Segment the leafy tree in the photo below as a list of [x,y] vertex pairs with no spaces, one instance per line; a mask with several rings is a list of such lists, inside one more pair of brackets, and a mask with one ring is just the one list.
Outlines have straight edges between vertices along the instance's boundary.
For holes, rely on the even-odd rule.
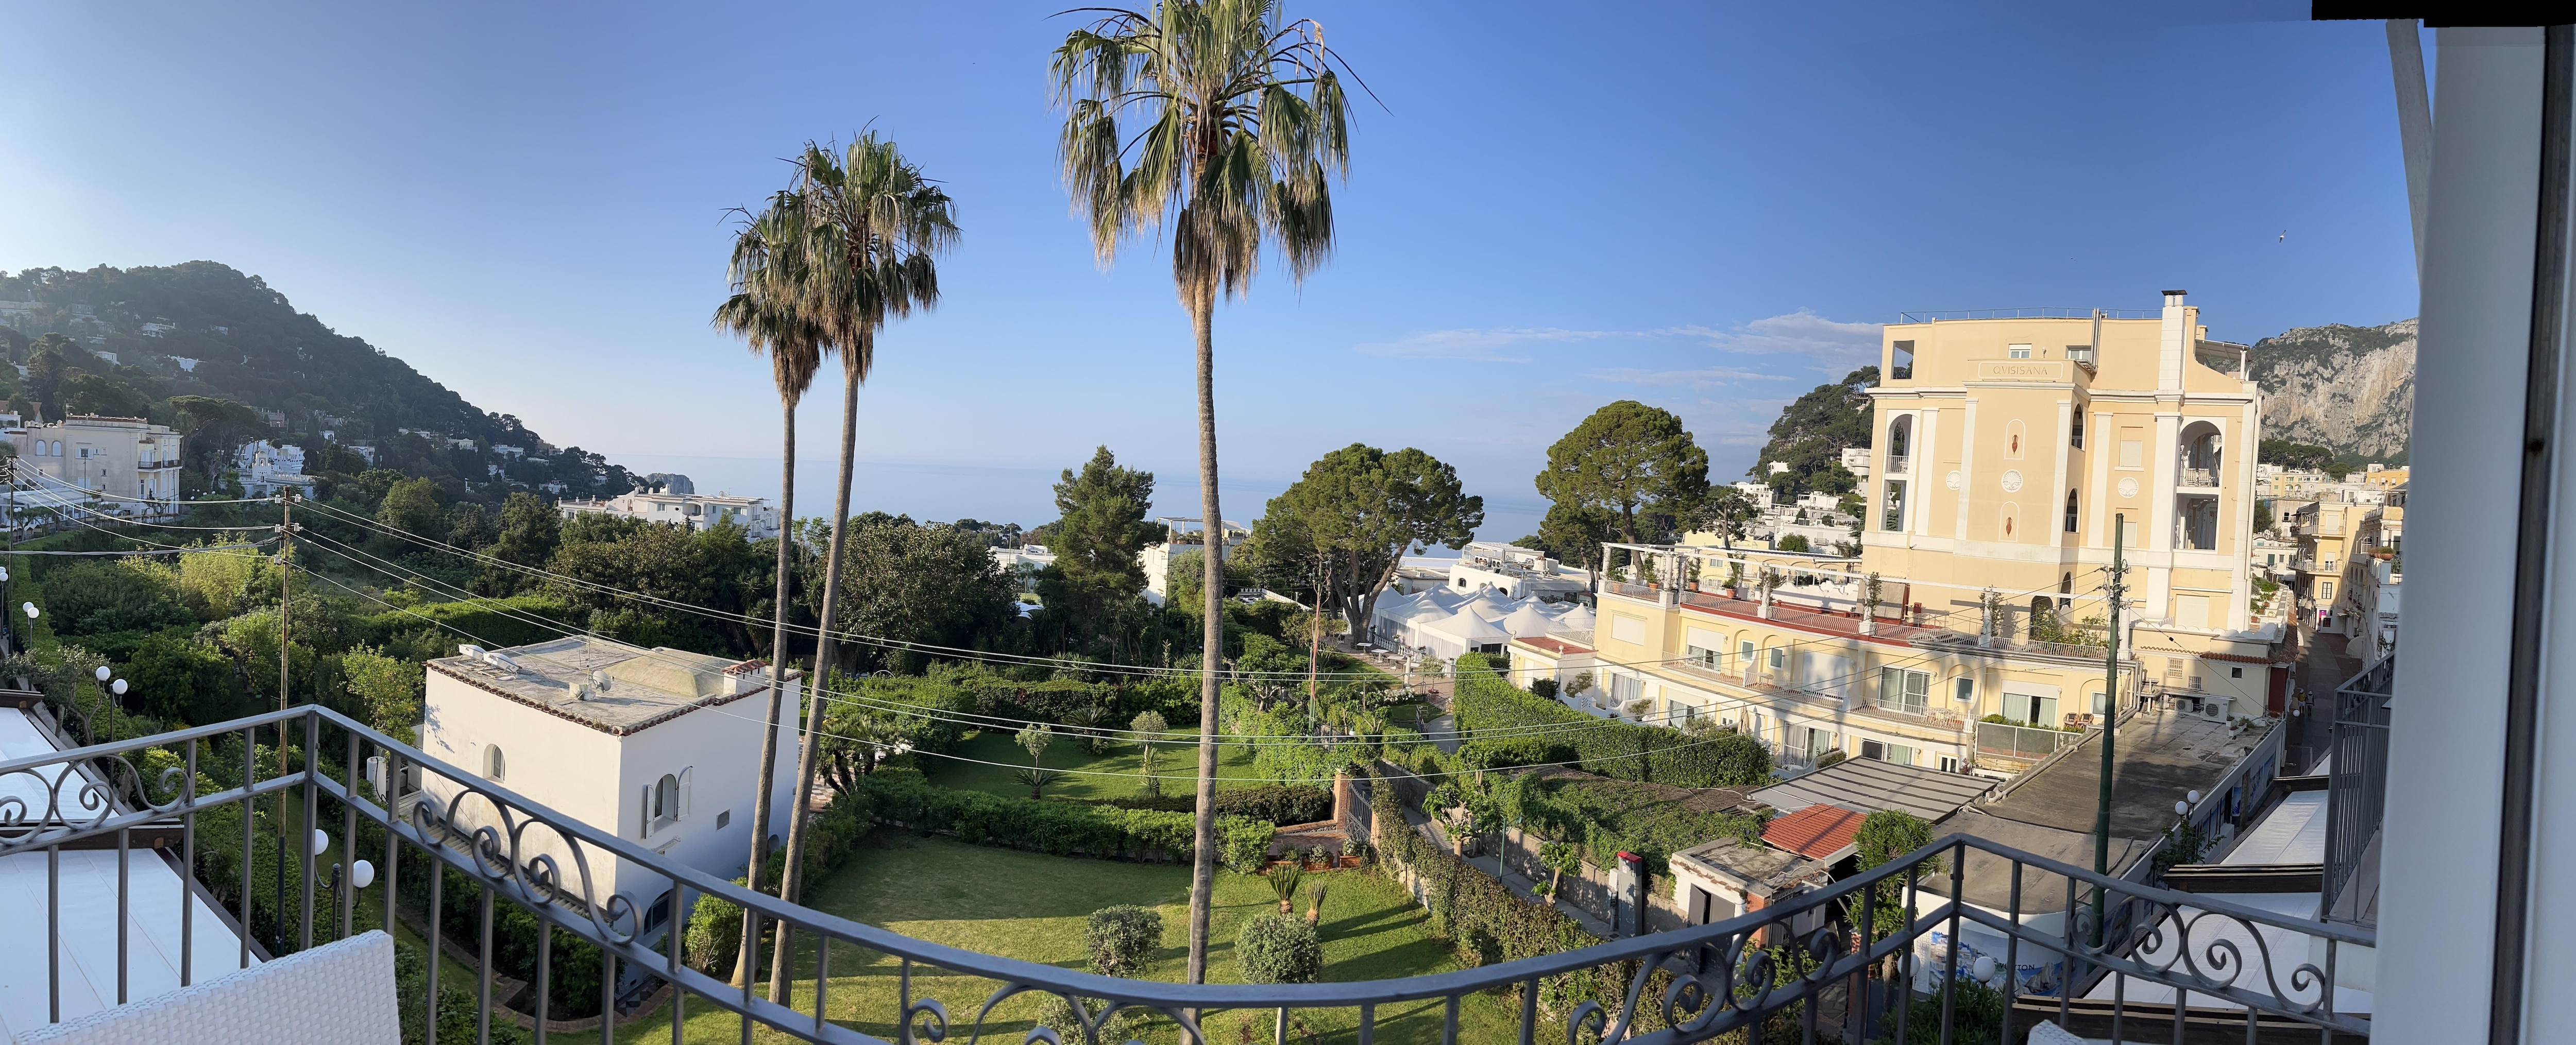
[[155,630],[176,625],[193,625],[198,622],[183,599],[177,569],[140,559],[84,559],[48,571],[43,580],[45,606],[53,632],[67,636],[89,636],[129,630]]
[[[1146,13],[1112,10],[1070,34],[1052,56],[1050,72],[1057,101],[1067,110],[1058,145],[1064,178],[1104,264],[1124,238],[1145,232],[1170,239],[1174,286],[1192,322],[1195,341],[1202,515],[1213,533],[1221,519],[1214,402],[1212,314],[1218,294],[1246,292],[1265,245],[1276,245],[1299,280],[1325,260],[1334,239],[1328,177],[1347,172],[1347,103],[1319,22],[1286,19],[1280,0],[1165,0]],[[1205,982],[1216,844],[1212,815],[1219,692],[1214,656],[1203,657],[1201,741],[1187,981]],[[1222,550],[1202,562],[1203,649],[1214,651],[1222,644]]]
[[[1537,491],[1558,504],[1587,506],[1616,514],[1616,532],[1623,541],[1632,543],[1664,537],[1670,528],[1707,491],[1707,456],[1672,413],[1629,399],[1602,406],[1549,449],[1546,467],[1536,478]],[[1665,520],[1640,531],[1639,515]]]
[[1618,517],[1608,509],[1584,504],[1553,503],[1543,519],[1538,533],[1515,541],[1520,546],[1538,548],[1562,562],[1597,571],[1602,565],[1602,545],[1614,536]]
[[[1855,836],[1857,868],[1865,872],[1907,855],[1932,843],[1931,828],[1926,821],[1902,810],[1882,809],[1865,817]],[[1939,873],[1946,864],[1936,857],[1901,874],[1892,875],[1875,885],[1870,931],[1874,940],[1904,931],[1908,919],[1904,907],[1904,886],[1909,877],[1918,880]],[[1895,956],[1890,956],[1885,975],[1894,976]]]
[[60,382],[61,409],[67,415],[95,415],[138,418],[147,417],[151,411],[151,399],[141,392],[111,378],[93,373],[74,370]]
[[1393,577],[1404,553],[1434,544],[1463,549],[1483,520],[1482,497],[1464,495],[1454,468],[1412,447],[1390,453],[1355,442],[1316,461],[1282,494],[1270,500],[1246,544],[1243,557],[1254,567],[1290,577],[1320,572],[1324,592],[1354,634],[1364,629],[1378,594]]
[[440,503],[436,484],[423,477],[401,480],[388,489],[376,514],[377,522],[386,527],[435,540],[444,535],[445,512]]
[[342,659],[346,690],[364,711],[370,727],[408,743],[417,744],[422,715],[422,693],[425,682],[425,665],[384,655],[382,650],[362,648],[345,654]]
[[1053,490],[1060,517],[1053,525],[1050,548],[1057,556],[1054,566],[1040,574],[1038,592],[1049,616],[1072,632],[1090,638],[1096,633],[1109,607],[1137,598],[1146,581],[1138,552],[1162,537],[1162,528],[1148,520],[1155,482],[1152,473],[1120,467],[1110,449],[1101,445],[1079,473],[1067,468]]
[[755,547],[745,541],[741,527],[727,522],[703,531],[594,514],[568,521],[562,530],[563,541],[548,569],[571,579],[548,582],[548,589],[593,630],[641,645],[665,645],[711,653],[748,654],[755,638],[744,624],[604,594],[596,586],[630,590],[657,599],[707,608],[718,613],[753,613],[755,592],[767,578]]
[[[919,525],[907,517],[868,513],[850,519],[846,538],[849,549],[842,564],[842,632],[948,647],[979,649],[1010,648],[1018,638],[1017,586],[975,535],[943,527]],[[859,668],[883,666],[910,672],[924,668],[928,655],[873,646],[852,650],[851,661]],[[806,579],[809,601],[820,597],[820,571]]]
[[[522,491],[511,493],[501,508],[498,524],[484,552],[495,560],[529,567],[543,567],[552,557],[562,541],[562,521],[556,508],[533,494]],[[486,563],[476,586],[485,594],[512,594],[537,583],[529,574],[493,563]]]
[[2271,504],[2268,500],[2257,500],[2252,514],[2252,531],[2258,534],[2268,533],[2274,528],[2276,521],[2272,511]]
[[1781,537],[1777,543],[1777,550],[1791,552],[1806,552],[1811,550],[1811,543],[1806,536],[1798,534],[1790,534]]
[[[1879,371],[1873,364],[1850,372],[1839,383],[1820,385],[1789,404],[1769,430],[1770,437],[1747,474],[1774,487],[1789,498],[1813,490],[1839,494],[1853,489],[1858,479],[1840,465],[1840,452],[1847,448],[1872,446],[1871,403],[1867,390],[1879,382]],[[1790,466],[1786,474],[1773,476],[1770,465],[1776,461]]]
[[165,721],[204,725],[232,716],[242,696],[233,677],[233,662],[213,645],[160,633],[146,638],[135,650],[126,669],[135,709]]

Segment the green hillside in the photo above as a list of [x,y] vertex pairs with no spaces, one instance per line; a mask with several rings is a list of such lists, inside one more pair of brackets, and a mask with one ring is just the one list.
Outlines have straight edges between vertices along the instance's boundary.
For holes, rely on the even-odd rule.
[[[434,480],[449,496],[496,502],[510,489],[562,484],[567,494],[618,493],[634,484],[624,470],[576,447],[556,448],[509,414],[488,412],[361,338],[338,333],[258,278],[208,260],[163,267],[26,270],[0,279],[0,348],[19,368],[0,369],[0,392],[21,412],[51,420],[72,412],[147,417],[187,433],[187,487],[193,493],[217,488],[233,447],[262,436],[307,448],[307,469],[330,483],[368,470],[364,459],[346,450],[331,452],[320,434],[329,429],[339,446],[372,446],[377,467]],[[496,453],[494,445],[521,447],[524,456]]]

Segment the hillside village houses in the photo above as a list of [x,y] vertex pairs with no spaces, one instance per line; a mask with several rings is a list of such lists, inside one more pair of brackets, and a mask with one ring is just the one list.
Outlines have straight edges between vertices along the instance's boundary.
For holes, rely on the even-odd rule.
[[303,473],[305,454],[301,447],[290,445],[278,445],[262,438],[245,444],[235,453],[237,474],[246,497],[269,497],[291,488],[309,499],[316,479]]
[[10,413],[5,431],[17,458],[14,486],[19,488],[17,508],[22,516],[32,509],[83,510],[149,520],[177,518],[182,437],[171,428],[138,418],[74,415],[55,422],[28,424]]
[[1511,641],[1514,681],[1595,673],[1611,708],[1666,724],[1710,717],[1763,739],[1787,766],[1807,765],[1829,752],[1931,768],[2008,776],[2056,751],[2103,712],[2103,585],[2115,523],[2125,525],[2129,597],[2123,616],[2122,709],[2150,700],[2222,721],[2280,714],[2286,701],[2287,665],[2274,662],[2282,625],[2251,614],[2252,446],[2258,441],[2260,398],[2242,345],[2211,341],[2181,292],[2168,292],[2162,311],[2141,316],[1933,317],[1886,326],[1874,403],[1871,482],[1859,557],[1719,548],[1714,535],[1692,534],[1679,545],[1605,545],[1617,568],[1602,584],[1591,641]]
[[[780,526],[776,508],[763,498],[724,495],[679,494],[637,490],[605,499],[593,500],[564,500],[557,507],[564,519],[591,512],[654,522],[680,523],[702,531],[728,521],[743,528],[748,540],[761,540],[779,535]],[[560,494],[561,484],[548,483],[539,487]]]

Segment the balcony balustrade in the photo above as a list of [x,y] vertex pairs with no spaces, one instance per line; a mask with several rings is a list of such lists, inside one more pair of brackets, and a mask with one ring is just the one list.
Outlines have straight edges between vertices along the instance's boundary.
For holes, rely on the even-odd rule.
[[[1357,982],[1199,985],[1114,978],[938,945],[759,894],[562,814],[329,710],[309,705],[203,727],[0,762],[0,778],[19,788],[0,836],[0,856],[32,857],[159,833],[185,869],[225,867],[265,884],[276,852],[280,886],[254,911],[252,882],[205,884],[239,898],[239,920],[278,957],[352,935],[358,905],[382,903],[386,925],[397,920],[397,897],[425,897],[430,948],[441,948],[444,872],[416,881],[426,866],[462,874],[477,885],[484,962],[428,962],[423,995],[438,1006],[442,968],[474,977],[471,1021],[487,1029],[497,1019],[490,934],[497,908],[515,908],[597,948],[604,1004],[625,971],[640,970],[669,989],[666,1003],[800,1041],[879,1045],[832,1011],[830,947],[784,1005],[685,964],[675,932],[695,898],[718,897],[744,909],[751,933],[829,940],[894,959],[900,1009],[860,1016],[899,1027],[898,1041],[1099,1040],[1111,1018],[1139,1014],[1177,1026],[1179,1041],[1206,1041],[1199,1021],[1216,1012],[1348,1014],[1362,1043],[1399,1014],[1440,1013],[1442,1041],[1459,1041],[1461,1004],[1477,994],[1508,999],[1518,1041],[1703,1041],[1741,1029],[1762,1040],[2009,1040],[2046,1021],[2093,1039],[2151,1023],[2254,1040],[2297,1030],[2309,1041],[2368,1037],[2369,1018],[2336,1008],[2336,968],[2376,942],[2369,929],[2294,918],[2229,901],[2115,879],[1977,838],[1954,835],[1859,874],[1727,920],[1438,974]],[[255,847],[253,833],[288,831],[282,818],[207,815],[281,799],[301,805],[303,825],[333,825],[350,852],[384,858],[375,893],[316,887],[314,846]],[[278,740],[299,745],[266,779],[253,761],[245,785],[201,794],[195,770],[203,761]],[[1081,1027],[1043,1034],[986,1026],[996,1004],[1022,993],[1065,998]],[[552,993],[554,933],[542,931],[528,991],[541,1028]],[[12,908],[29,934],[66,916],[62,888]],[[929,976],[980,978],[975,997],[937,999],[920,992]],[[2011,883],[2008,902],[1953,904],[1971,882]],[[454,784],[429,789],[389,798],[375,782],[423,778]],[[625,891],[600,896],[595,872],[615,862],[646,877],[619,872]],[[2002,1001],[1970,1025],[1969,989],[1993,991]],[[2130,1000],[2152,993],[2185,999],[2187,1007]],[[599,1040],[615,1043],[616,1021],[600,1021]],[[201,860],[238,845],[242,860]],[[201,981],[229,970],[181,967]],[[2306,947],[2262,946],[2285,936]],[[206,823],[241,825],[223,837]],[[121,911],[129,884],[113,883]],[[47,985],[60,996],[59,965]]]

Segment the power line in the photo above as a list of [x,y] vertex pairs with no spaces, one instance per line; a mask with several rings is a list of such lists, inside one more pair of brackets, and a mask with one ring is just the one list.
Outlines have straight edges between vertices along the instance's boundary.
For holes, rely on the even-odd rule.
[[[919,705],[871,700],[862,695],[822,688],[818,681],[814,683],[826,702],[948,723],[980,730],[1060,724],[967,712],[936,713]],[[421,576],[420,580],[458,597],[459,601],[475,602],[508,619],[565,635],[603,636],[512,609],[489,598],[466,593],[442,581]],[[1583,722],[1575,723],[1550,723],[1478,731],[1478,737],[1507,739],[1578,732],[1618,724],[1609,722]],[[1226,746],[1330,746],[1311,734],[1267,735],[1231,734],[1239,739],[1219,742]],[[337,546],[323,549],[389,576],[395,575],[394,570],[360,561],[359,557],[384,562],[376,557],[323,537],[307,536]],[[1115,739],[1120,735],[1142,738],[1152,734],[1112,727],[1073,727],[1086,734]],[[715,674],[705,669],[673,661],[674,665],[701,674]]]
[[[381,605],[417,616],[434,625],[481,644],[484,640],[458,627],[354,589],[334,578],[307,569],[306,573]],[[1719,742],[1723,737],[1715,737],[1650,752],[1602,757],[1589,761],[1598,762],[1637,758]],[[826,737],[882,749],[892,746],[876,740],[854,737],[809,728],[803,732],[806,737]],[[1024,768],[1012,763],[1002,763],[956,755],[914,749],[911,753],[1003,768]],[[1147,779],[1149,774],[1087,770],[1051,769],[1045,771],[1062,774]],[[1484,768],[1495,771],[1576,766],[1587,760],[1575,760]],[[1312,778],[1275,778],[1221,777],[1218,779],[1249,783],[1313,783]],[[698,710],[709,711],[735,719],[767,725],[765,720],[734,714],[715,706],[701,706]],[[1423,778],[1457,776],[1480,771],[1470,770],[1412,775]],[[1186,740],[1176,739],[1168,742],[1181,746],[1188,744]]]

